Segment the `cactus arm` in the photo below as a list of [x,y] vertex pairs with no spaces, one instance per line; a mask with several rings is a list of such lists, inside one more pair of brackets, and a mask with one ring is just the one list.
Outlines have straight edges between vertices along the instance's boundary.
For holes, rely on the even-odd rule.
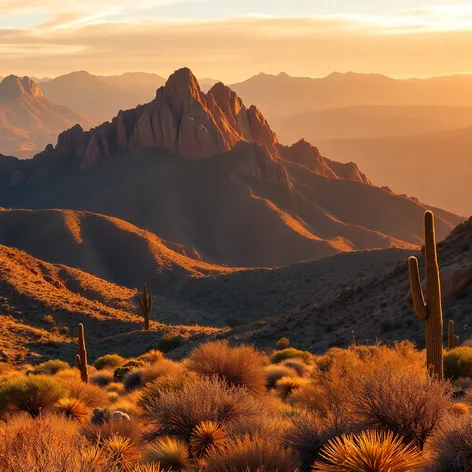
[[410,285],[411,293],[413,301],[414,308],[417,315],[421,320],[426,320],[428,316],[428,312],[423,293],[420,280],[419,267],[417,258],[412,256],[408,260],[410,281]]

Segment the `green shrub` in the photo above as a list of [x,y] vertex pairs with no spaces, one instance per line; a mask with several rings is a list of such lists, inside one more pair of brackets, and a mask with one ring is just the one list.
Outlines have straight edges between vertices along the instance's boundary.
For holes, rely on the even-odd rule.
[[174,350],[182,345],[183,339],[181,336],[177,335],[173,336],[170,334],[166,334],[157,342],[157,349],[163,353],[167,353]]
[[305,364],[309,365],[313,362],[313,357],[311,353],[293,348],[288,348],[280,351],[276,352],[271,356],[270,361],[271,363],[276,364],[280,363],[288,359],[292,359],[297,358],[301,359]]
[[117,354],[108,354],[98,358],[95,362],[94,366],[97,370],[101,370],[107,368],[111,368],[116,369],[114,368],[121,367],[127,360],[121,356]]
[[34,375],[53,375],[60,371],[66,370],[70,368],[70,365],[66,362],[57,359],[53,360],[50,360],[42,363],[35,367],[33,371]]
[[7,404],[9,409],[16,411],[22,411],[27,413],[34,418],[39,416],[46,410],[66,396],[66,391],[57,380],[47,376],[39,376],[18,377],[14,377],[0,384],[0,404]]
[[444,374],[447,379],[454,379],[467,377],[472,379],[472,347],[459,347],[447,352],[444,358]]

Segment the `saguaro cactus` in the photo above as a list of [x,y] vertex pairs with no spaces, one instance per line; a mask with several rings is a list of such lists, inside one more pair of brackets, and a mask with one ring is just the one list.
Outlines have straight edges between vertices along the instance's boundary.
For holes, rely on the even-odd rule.
[[449,320],[448,327],[448,348],[449,350],[453,349],[458,346],[458,336],[454,336],[454,322],[453,320]]
[[89,378],[88,369],[87,352],[86,348],[84,331],[84,327],[82,323],[80,323],[78,329],[78,336],[79,354],[77,354],[75,359],[76,367],[80,370],[82,382],[88,382]]
[[434,214],[430,211],[425,212],[425,240],[426,280],[427,297],[426,302],[422,290],[419,271],[418,259],[415,257],[410,257],[408,261],[409,265],[410,285],[414,308],[417,316],[425,322],[426,353],[428,369],[433,376],[441,380],[443,379],[443,324],[442,305],[439,268],[437,258],[436,242],[434,222]]
[[151,295],[147,293],[147,286],[145,283],[143,287],[143,292],[139,295],[140,303],[140,308],[143,315],[144,321],[144,330],[149,330],[150,328],[149,314],[152,308],[152,302]]

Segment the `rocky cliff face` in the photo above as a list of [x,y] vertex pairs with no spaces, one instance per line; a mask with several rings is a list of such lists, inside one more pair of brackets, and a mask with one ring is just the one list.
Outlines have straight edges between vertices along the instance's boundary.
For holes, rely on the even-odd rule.
[[221,83],[216,83],[206,95],[202,92],[196,79],[189,69],[180,69],[170,76],[165,86],[158,89],[155,98],[152,102],[127,111],[120,111],[114,119],[88,132],[84,132],[80,126],[76,126],[62,133],[55,148],[48,148],[43,154],[61,157],[72,156],[80,158],[80,169],[93,167],[110,158],[120,149],[135,152],[153,149],[165,149],[191,160],[204,158],[234,150],[233,156],[238,156],[237,167],[244,176],[276,182],[287,180],[283,159],[302,164],[314,172],[329,178],[343,178],[369,182],[356,167],[333,162],[321,156],[318,149],[303,140],[290,147],[282,146],[260,111],[254,105],[247,109],[241,99],[229,88]]

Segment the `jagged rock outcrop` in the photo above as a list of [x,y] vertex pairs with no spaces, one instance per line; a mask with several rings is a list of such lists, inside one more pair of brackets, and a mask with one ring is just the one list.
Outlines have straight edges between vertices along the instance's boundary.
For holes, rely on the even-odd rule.
[[248,156],[236,158],[240,175],[275,182],[289,181],[282,163],[284,159],[301,164],[324,177],[350,179],[368,183],[367,179],[354,164],[336,163],[321,156],[317,148],[302,140],[290,147],[282,146],[262,114],[255,106],[246,107],[236,93],[222,83],[215,84],[207,94],[202,92],[197,80],[189,69],[183,68],[170,76],[165,86],[158,89],[152,102],[127,111],[120,111],[113,120],[87,132],[78,125],[62,133],[53,152],[49,149],[42,154],[79,157],[81,169],[95,166],[112,157],[121,149],[137,152],[152,149],[170,150],[187,159],[199,159],[225,153],[235,148],[234,156],[241,156],[244,151]]
[[43,97],[43,95],[40,89],[34,81],[28,77],[21,77],[11,75],[3,79],[3,80],[0,84],[0,102],[3,103],[11,101],[15,101],[26,96],[38,98]]

